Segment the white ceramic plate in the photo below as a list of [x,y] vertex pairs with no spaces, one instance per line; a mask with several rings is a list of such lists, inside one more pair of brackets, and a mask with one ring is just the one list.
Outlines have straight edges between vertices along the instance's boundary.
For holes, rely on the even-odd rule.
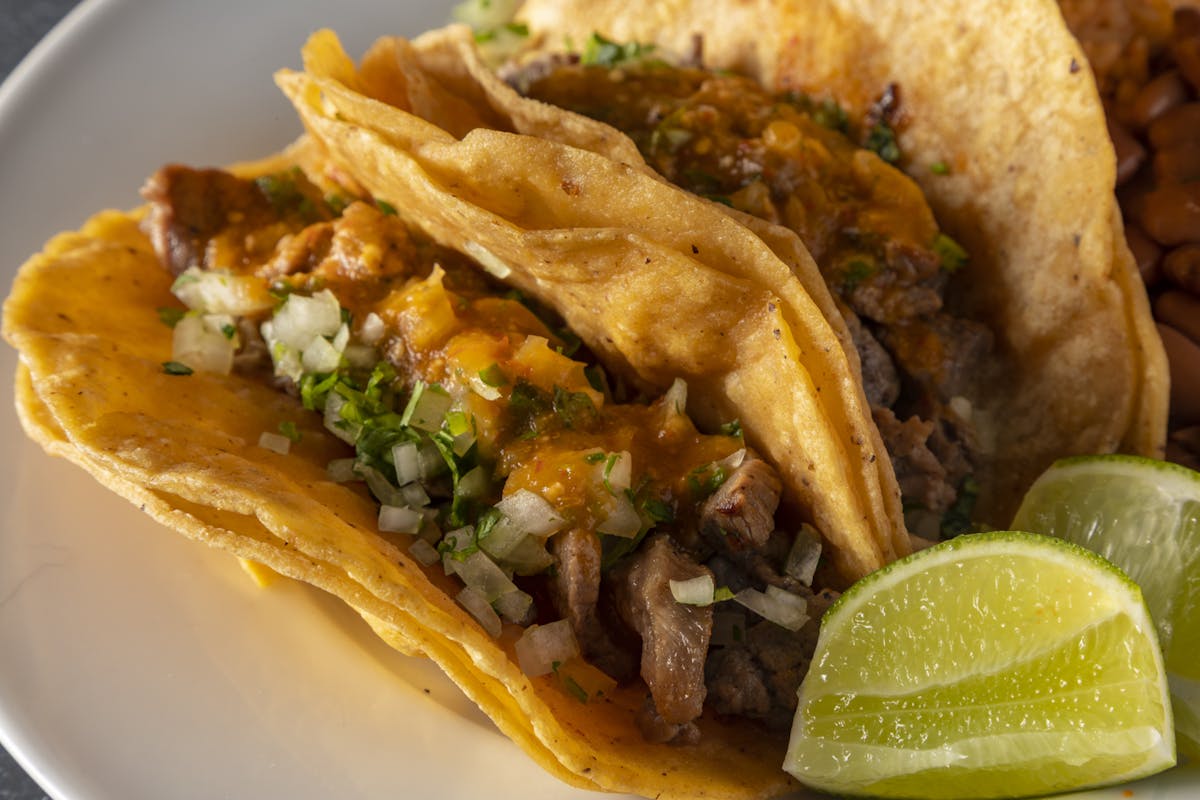
[[[573,791],[541,772],[431,665],[397,654],[377,641],[357,616],[316,590],[285,582],[264,591],[254,587],[234,562],[165,530],[64,461],[49,458],[23,436],[12,409],[10,384],[16,354],[0,345],[0,454],[0,740],[55,798],[338,798],[395,796],[461,798],[582,798],[596,795]],[[0,91],[0,287],[6,292],[18,265],[56,231],[76,227],[100,207],[134,207],[140,182],[163,163],[221,164],[271,153],[295,137],[300,127],[270,78],[275,67],[298,66],[298,49],[311,29],[333,26],[356,55],[379,33],[414,34],[445,22],[448,6],[405,0],[139,1],[85,2],[22,64]],[[1180,800],[1200,794],[1200,773],[1177,771],[1134,787],[1135,797]],[[1090,799],[1127,797],[1118,789],[1086,794]]]

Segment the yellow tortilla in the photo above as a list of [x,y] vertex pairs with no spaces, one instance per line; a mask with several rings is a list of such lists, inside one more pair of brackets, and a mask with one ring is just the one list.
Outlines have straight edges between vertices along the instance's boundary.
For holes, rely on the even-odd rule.
[[[59,235],[22,268],[4,310],[4,335],[20,352],[16,397],[25,431],[53,454],[66,457],[164,524],[197,541],[330,591],[354,607],[388,643],[405,653],[428,655],[527,753],[550,772],[574,786],[674,797],[769,797],[795,785],[780,769],[785,741],[764,741],[757,725],[702,718],[703,742],[694,749],[645,744],[632,718],[645,696],[641,687],[615,690],[584,705],[561,688],[553,675],[530,679],[520,672],[512,647],[521,630],[509,625],[499,641],[491,639],[455,601],[440,568],[426,570],[376,532],[377,504],[363,492],[328,480],[324,469],[329,459],[344,454],[341,443],[322,429],[320,417],[304,410],[297,401],[257,381],[235,375],[168,376],[160,365],[171,356],[170,330],[157,319],[156,309],[171,303],[170,278],[138,227],[138,215],[110,211],[97,215],[78,232]],[[257,447],[258,435],[291,419],[303,433],[301,443],[285,456]]]

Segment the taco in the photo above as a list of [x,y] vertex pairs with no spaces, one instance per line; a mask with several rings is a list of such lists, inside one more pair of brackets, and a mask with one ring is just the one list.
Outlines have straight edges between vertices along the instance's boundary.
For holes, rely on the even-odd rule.
[[[62,234],[23,267],[5,304],[4,337],[20,351],[17,404],[29,434],[181,533],[241,558],[321,587],[342,598],[397,650],[431,657],[515,741],[551,772],[577,786],[678,797],[775,795],[795,785],[780,769],[791,709],[830,591],[908,551],[887,463],[878,453],[844,324],[824,295],[811,296],[797,276],[817,273],[794,236],[767,242],[708,204],[600,155],[527,136],[479,131],[461,138],[413,114],[385,118],[391,136],[410,135],[444,160],[407,168],[414,178],[452,180],[459,196],[370,184],[396,150],[358,128],[367,148],[348,163],[324,140],[304,139],[277,158],[224,170],[167,165],[146,183],[142,210],[100,213],[77,232]],[[318,83],[352,115],[363,98],[344,86],[370,77],[372,60],[356,71],[327,34],[310,42],[305,59],[342,78],[294,76],[301,97]],[[441,108],[466,107],[413,69],[412,93]],[[641,199],[641,209],[603,201],[598,193]]]
[[[1115,163],[1087,61],[1051,3],[1025,3],[1013,9],[1007,34],[989,36],[986,12],[967,3],[943,3],[916,18],[869,6],[839,3],[665,3],[649,15],[622,1],[596,4],[532,0],[519,11],[533,52],[501,72],[523,94],[593,119],[539,129],[539,134],[583,147],[612,140],[597,131],[613,127],[629,136],[610,156],[657,173],[682,187],[797,232],[813,255],[853,333],[867,394],[900,482],[912,531],[936,538],[976,525],[1005,526],[1025,488],[1056,456],[1117,450],[1161,456],[1168,394],[1165,361],[1124,237],[1113,193]],[[512,117],[536,116],[494,87],[489,90]],[[562,42],[577,42],[576,53],[564,52]]]

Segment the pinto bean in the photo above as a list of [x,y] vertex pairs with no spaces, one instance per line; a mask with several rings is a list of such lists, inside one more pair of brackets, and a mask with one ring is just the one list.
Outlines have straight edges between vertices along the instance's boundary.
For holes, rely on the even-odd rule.
[[1191,85],[1194,91],[1200,93],[1200,8],[1177,8],[1174,13],[1173,24],[1174,28],[1170,44],[1170,53],[1181,74]]
[[1155,318],[1162,323],[1169,325],[1185,335],[1200,346],[1200,297],[1175,289],[1164,292],[1156,298],[1153,306]]
[[1200,241],[1200,181],[1191,183],[1160,186],[1145,194],[1139,220],[1142,227],[1155,241],[1165,245],[1175,245]]
[[1167,279],[1176,286],[1200,297],[1200,245],[1185,245],[1169,252],[1162,262],[1162,270]]
[[1157,327],[1165,349],[1170,370],[1170,413],[1172,428],[1200,424],[1200,346],[1171,326],[1158,322]]
[[1123,125],[1109,116],[1108,125],[1110,137],[1114,145],[1117,161],[1117,186],[1123,185],[1135,175],[1147,158],[1147,151],[1140,141]]
[[1200,140],[1184,143],[1156,152],[1153,159],[1153,171],[1158,184],[1184,183],[1200,179]]
[[1190,102],[1176,107],[1156,118],[1146,131],[1152,147],[1156,150],[1169,148],[1184,143],[1200,140],[1200,102]]
[[1134,100],[1130,113],[1130,120],[1136,129],[1144,129],[1165,113],[1185,103],[1188,99],[1188,86],[1178,70],[1167,70],[1149,81],[1138,93]]
[[1129,223],[1125,227],[1125,234],[1127,243],[1135,259],[1138,269],[1143,281],[1147,287],[1152,287],[1158,283],[1161,273],[1162,248],[1145,234],[1136,224]]

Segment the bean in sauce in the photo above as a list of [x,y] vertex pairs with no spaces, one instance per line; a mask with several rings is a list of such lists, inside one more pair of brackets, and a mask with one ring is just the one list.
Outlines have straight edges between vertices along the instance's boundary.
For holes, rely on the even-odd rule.
[[1169,363],[1171,384],[1168,459],[1200,470],[1200,8],[1175,8],[1169,35],[1161,35],[1148,27],[1133,37],[1111,74],[1099,76],[1118,162],[1117,193],[1126,223],[1126,238],[1148,290]]

